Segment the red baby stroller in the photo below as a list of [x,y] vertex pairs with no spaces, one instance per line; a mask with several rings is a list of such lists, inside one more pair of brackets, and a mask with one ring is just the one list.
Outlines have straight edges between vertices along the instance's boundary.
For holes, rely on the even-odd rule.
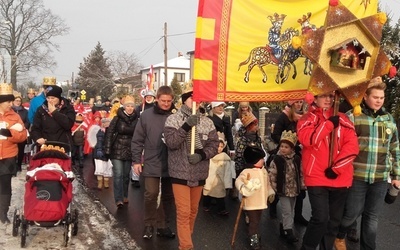
[[[69,238],[76,235],[78,231],[78,213],[75,208],[71,213],[72,191],[72,183],[74,176],[71,167],[70,146],[66,144],[57,142],[48,142],[40,147],[40,151],[34,154],[30,161],[26,179],[23,207],[23,214],[17,208],[14,213],[12,235],[17,237],[19,228],[21,225],[21,247],[25,247],[28,226],[33,225],[41,227],[48,227],[63,226],[64,230],[63,245],[67,247]],[[35,152],[37,147],[33,147]]]

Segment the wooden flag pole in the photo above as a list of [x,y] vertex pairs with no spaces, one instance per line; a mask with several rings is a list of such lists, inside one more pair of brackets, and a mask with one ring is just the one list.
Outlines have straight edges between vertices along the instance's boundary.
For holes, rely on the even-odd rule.
[[[195,150],[195,139],[196,133],[195,126],[193,126],[191,130],[191,141],[190,150],[190,154],[194,154]],[[194,100],[192,103],[192,114],[195,115],[196,113],[196,103]]]
[[[335,128],[332,132],[331,136],[330,145],[329,162],[329,166],[330,168],[333,162],[333,158],[335,146],[336,142],[335,144],[337,133],[337,128]],[[335,90],[334,99],[334,105],[333,116],[334,116],[338,115],[339,105],[339,99],[340,95],[337,90],[336,92]]]

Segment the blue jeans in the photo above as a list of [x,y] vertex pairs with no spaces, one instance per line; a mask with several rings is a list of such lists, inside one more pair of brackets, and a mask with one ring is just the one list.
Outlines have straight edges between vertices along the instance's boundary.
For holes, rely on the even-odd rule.
[[349,191],[348,197],[346,203],[344,215],[342,219],[338,237],[343,238],[348,229],[352,224],[357,219],[359,215],[362,215],[361,221],[360,242],[360,250],[372,249],[376,249],[376,238],[378,223],[378,217],[383,206],[384,202],[384,198],[388,188],[388,184],[386,181],[382,181],[370,184],[366,182],[357,180],[353,180],[353,184]]
[[113,178],[114,196],[115,202],[122,202],[123,198],[127,198],[128,196],[128,191],[130,175],[131,166],[132,162],[130,160],[128,161],[121,160],[115,159],[111,159],[111,161],[113,165]]
[[319,249],[324,250],[333,249],[333,244],[337,234],[341,220],[349,188],[339,188],[316,186],[311,186],[307,188],[312,212],[310,220],[305,233],[303,237],[302,250],[315,250],[319,244]]

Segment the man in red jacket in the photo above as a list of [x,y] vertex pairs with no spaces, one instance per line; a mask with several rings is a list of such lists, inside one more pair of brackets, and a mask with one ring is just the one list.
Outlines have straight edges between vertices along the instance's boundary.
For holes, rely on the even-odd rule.
[[[334,97],[333,93],[319,95],[314,97],[314,102],[310,105],[309,112],[302,117],[298,122],[297,127],[298,138],[303,147],[302,154],[303,173],[305,184],[307,188],[312,211],[312,215],[303,238],[302,249],[316,249],[318,245],[323,249],[332,249],[334,242],[343,213],[347,195],[349,188],[352,184],[353,174],[353,168],[352,163],[359,151],[357,138],[354,127],[352,123],[345,114],[341,113],[337,115],[333,115],[333,109]],[[331,134],[335,129],[337,133],[335,141],[331,141]],[[331,164],[329,161],[330,147],[334,147]]]

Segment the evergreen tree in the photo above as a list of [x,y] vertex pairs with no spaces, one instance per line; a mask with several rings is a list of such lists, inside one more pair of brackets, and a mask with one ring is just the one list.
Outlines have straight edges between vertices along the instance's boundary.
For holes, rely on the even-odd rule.
[[[387,23],[384,26],[382,33],[381,45],[386,53],[390,60],[392,65],[396,67],[397,71],[399,71],[400,61],[400,19],[394,26],[394,27],[390,25],[391,20],[389,16]],[[399,96],[400,92],[400,82],[399,73],[395,77],[391,78],[384,76],[383,79],[387,85],[387,89],[385,91],[385,102],[384,106],[388,112],[390,112],[394,117],[397,121],[400,117],[400,100]]]
[[171,85],[170,85],[173,90],[175,98],[174,96],[175,103],[179,99],[182,93],[182,88],[179,82],[178,82],[176,77],[174,77],[171,82]]
[[91,52],[87,58],[84,58],[84,63],[81,63],[79,67],[78,78],[77,76],[76,82],[80,89],[84,89],[87,93],[87,99],[92,98],[99,95],[105,98],[111,96],[114,85],[113,78],[109,64],[106,57],[104,55],[105,53],[99,41],[95,48]]

